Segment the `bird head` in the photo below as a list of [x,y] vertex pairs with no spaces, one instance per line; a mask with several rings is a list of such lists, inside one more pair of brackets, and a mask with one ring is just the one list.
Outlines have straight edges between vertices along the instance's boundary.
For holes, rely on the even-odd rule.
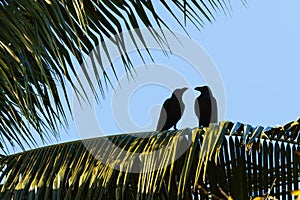
[[188,88],[184,87],[185,88],[181,88],[174,90],[173,94],[174,94],[178,97],[182,96],[183,94]]
[[202,93],[206,93],[210,91],[209,87],[207,86],[201,86],[203,87],[199,87],[193,88],[196,90],[201,92]]

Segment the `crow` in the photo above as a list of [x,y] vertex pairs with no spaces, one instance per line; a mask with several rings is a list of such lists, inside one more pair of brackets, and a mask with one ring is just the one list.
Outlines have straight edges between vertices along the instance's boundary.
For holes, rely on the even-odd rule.
[[175,130],[177,130],[176,126],[178,121],[179,121],[182,116],[185,106],[182,100],[183,93],[189,88],[180,88],[182,89],[177,89],[173,92],[171,97],[164,102],[161,110],[159,120],[158,119],[157,131],[167,130],[171,128],[173,126]]
[[199,97],[195,100],[195,106],[194,104],[195,113],[198,118],[199,123],[199,127],[208,127],[210,123],[217,123],[218,119],[217,103],[215,98],[214,98],[210,89],[208,86],[205,86],[201,87],[197,87],[194,89],[201,92],[201,93]]

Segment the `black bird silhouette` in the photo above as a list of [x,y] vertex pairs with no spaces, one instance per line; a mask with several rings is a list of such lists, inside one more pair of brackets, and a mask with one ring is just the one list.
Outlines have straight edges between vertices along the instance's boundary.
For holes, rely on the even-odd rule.
[[174,126],[174,129],[177,130],[176,126],[178,121],[179,121],[182,116],[185,106],[182,100],[183,93],[189,88],[180,88],[182,89],[177,89],[173,91],[172,96],[164,102],[161,111],[159,121],[158,119],[157,131],[167,130]]
[[195,114],[197,115],[199,122],[199,127],[208,127],[210,123],[217,123],[218,119],[217,103],[215,98],[214,98],[210,89],[208,86],[204,86],[202,87],[197,87],[194,89],[201,92],[201,93],[199,97],[195,100],[195,104],[194,106],[195,110]]

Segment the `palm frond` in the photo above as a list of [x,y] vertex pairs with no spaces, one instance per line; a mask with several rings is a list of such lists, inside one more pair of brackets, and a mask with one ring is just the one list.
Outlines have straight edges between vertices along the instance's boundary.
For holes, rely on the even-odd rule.
[[[1,173],[0,180],[2,184],[0,194],[0,199],[156,199],[205,199],[212,196],[216,199],[225,199],[225,196],[235,199],[248,199],[252,197],[263,197],[270,196],[282,199],[290,199],[293,192],[299,190],[300,176],[300,156],[296,153],[300,151],[299,133],[300,127],[299,120],[277,128],[257,128],[246,124],[225,122],[202,129],[187,129],[183,130],[148,133],[149,138],[140,138],[141,134],[118,135],[60,144],[33,150],[0,158]],[[136,169],[143,169],[138,173],[134,173]]]
[[[184,22],[189,21],[197,27],[202,27],[206,22],[210,22],[215,19],[214,15],[220,12],[228,12],[229,2],[223,1],[172,1],[168,2],[160,1],[155,5],[149,0],[135,1],[120,1],[76,0],[70,1],[54,0],[42,1],[20,0],[5,0],[0,3],[1,28],[0,33],[0,84],[0,98],[1,112],[0,125],[1,143],[17,144],[24,149],[23,140],[29,145],[37,144],[32,132],[36,131],[44,142],[51,132],[57,137],[58,125],[66,124],[65,109],[60,97],[65,96],[67,106],[70,110],[66,89],[68,83],[74,87],[74,83],[77,79],[76,64],[71,61],[73,56],[81,65],[84,56],[102,42],[109,39],[117,45],[126,71],[130,71],[132,67],[129,55],[123,54],[125,46],[121,38],[114,38],[115,34],[144,27],[152,27],[156,26],[169,28],[160,15],[162,14],[156,11],[156,7],[160,6],[168,12],[180,26],[185,27],[182,21],[175,13],[174,8],[184,15]],[[104,95],[104,90],[99,77],[103,76],[106,84],[112,77],[107,77],[107,73],[102,67],[99,71],[95,70],[95,74],[99,83],[101,94]],[[166,43],[165,38],[154,32],[153,35],[159,43]],[[116,77],[115,66],[110,63]],[[138,34],[140,40],[144,41],[143,36]],[[143,43],[146,49],[148,44]],[[144,55],[140,54],[142,59]]]

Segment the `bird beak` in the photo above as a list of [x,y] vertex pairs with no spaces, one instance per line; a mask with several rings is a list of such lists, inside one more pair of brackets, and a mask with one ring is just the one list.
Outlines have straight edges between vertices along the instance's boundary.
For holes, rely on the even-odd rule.
[[184,92],[189,89],[187,87],[183,87],[185,88],[182,88],[182,92]]
[[195,87],[194,90],[201,91],[202,87]]

